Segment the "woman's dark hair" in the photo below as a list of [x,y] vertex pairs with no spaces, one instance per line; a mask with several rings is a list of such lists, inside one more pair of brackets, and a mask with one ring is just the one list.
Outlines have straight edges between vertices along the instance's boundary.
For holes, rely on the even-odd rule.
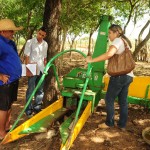
[[118,32],[119,33],[119,37],[124,38],[122,39],[126,39],[125,40],[128,44],[130,47],[131,49],[132,47],[132,45],[130,40],[125,36],[123,31],[121,27],[118,25],[113,24],[109,27],[109,31],[110,30],[114,32]]

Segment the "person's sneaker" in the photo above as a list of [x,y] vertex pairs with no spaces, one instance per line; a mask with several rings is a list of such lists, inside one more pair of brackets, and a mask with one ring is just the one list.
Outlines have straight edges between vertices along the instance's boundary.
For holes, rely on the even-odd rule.
[[101,124],[100,125],[99,123],[98,128],[103,129],[108,129],[114,126],[108,126],[104,123]]
[[36,110],[38,109],[34,109],[34,113],[36,114],[40,112],[41,110],[42,109]]
[[32,118],[33,117],[33,113],[31,112],[27,112],[26,114],[27,118]]
[[39,105],[35,106],[33,110],[35,114],[39,113],[41,110],[41,104],[37,104]]

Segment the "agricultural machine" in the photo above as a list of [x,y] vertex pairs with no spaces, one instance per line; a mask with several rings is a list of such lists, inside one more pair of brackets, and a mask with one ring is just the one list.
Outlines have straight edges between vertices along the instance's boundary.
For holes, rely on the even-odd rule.
[[[54,60],[66,53],[70,52],[70,51],[74,52],[79,53],[84,57],[86,57],[86,55],[80,51],[76,50],[66,50],[59,53],[52,58],[48,63],[45,68],[44,73],[41,78],[38,84],[31,95],[27,103],[15,122],[12,127],[10,131],[3,140],[0,144],[5,144],[16,140],[32,133],[45,132],[48,127],[59,118],[66,116],[59,128],[62,142],[60,149],[63,150],[69,150],[71,146],[74,141],[90,115],[93,113],[99,102],[99,100],[103,98],[107,89],[108,82],[110,77],[104,77],[105,71],[105,62],[98,62],[90,64],[89,62],[87,69],[83,68],[76,68],[63,77],[63,89],[61,89],[59,79],[57,74],[55,65],[53,64]],[[34,96],[35,93],[39,87],[42,83],[48,73],[48,69],[52,67],[55,74],[56,80],[58,84],[58,89],[60,87],[61,94],[60,98],[47,107],[37,114],[22,124],[18,126],[17,125],[24,112]],[[135,104],[144,105],[150,108],[150,94],[149,90],[150,84],[150,77],[135,77],[133,82],[130,87],[129,92],[128,101]],[[107,48],[108,36],[108,31],[110,24],[110,16],[102,16],[100,20],[100,25],[94,51],[92,57],[94,58],[106,52]]]

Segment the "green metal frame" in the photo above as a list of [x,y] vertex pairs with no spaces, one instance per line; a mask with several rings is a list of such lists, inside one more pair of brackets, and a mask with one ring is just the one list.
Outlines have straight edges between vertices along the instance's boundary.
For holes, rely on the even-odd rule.
[[[63,82],[64,88],[65,89],[61,91],[62,96],[66,97],[70,97],[73,101],[74,95],[74,94],[78,95],[79,99],[79,102],[75,112],[61,125],[60,130],[62,138],[64,142],[72,135],[68,133],[72,133],[75,126],[82,112],[82,109],[84,109],[86,104],[85,102],[92,101],[92,106],[91,111],[93,112],[94,111],[94,107],[97,106],[101,96],[101,92],[103,87],[102,79],[105,72],[104,66],[105,62],[103,61],[104,62],[93,63],[89,63],[87,69],[77,68],[74,69],[68,74],[64,78]],[[35,94],[37,90],[40,86],[48,73],[49,68],[52,67],[58,84],[58,88],[60,89],[60,84],[56,70],[55,66],[53,63],[54,60],[60,56],[66,53],[71,52],[77,52],[81,54],[82,56],[86,57],[86,55],[80,51],[73,49],[72,50],[68,50],[61,52],[56,55],[49,61],[44,70],[44,73],[38,83],[26,104],[22,111],[13,125],[10,131],[11,132],[16,126],[25,111]],[[108,16],[102,16],[101,18],[99,31],[98,34],[94,52],[92,57],[94,58],[106,52],[107,48],[108,30],[110,23],[110,17]],[[19,133],[21,134],[27,134],[27,133],[39,131],[39,126],[45,122],[47,118],[43,118],[45,119],[41,120],[35,124],[31,127],[24,130]],[[72,127],[71,132],[68,131],[68,127],[69,127],[72,122]],[[61,111],[60,112],[56,112],[55,116],[59,116]],[[51,116],[47,117],[51,119]]]
[[[101,61],[103,62],[99,62],[93,63],[91,64],[92,68],[92,69],[89,79],[86,90],[84,93],[84,100],[89,100],[93,101],[93,105],[91,106],[95,107],[97,106],[100,99],[102,90],[104,86],[103,81],[102,83],[103,77],[103,76],[105,73],[105,69],[104,67],[105,61]],[[76,68],[74,69],[64,77],[63,81],[63,85],[64,89],[62,92],[62,96],[69,97],[73,97],[74,94],[78,94],[81,97],[83,91],[83,85],[85,84],[86,78],[86,69],[80,68]],[[108,31],[110,24],[111,17],[109,16],[102,16],[100,19],[100,26],[95,46],[93,55],[92,57],[94,58],[106,52],[107,48],[108,35]],[[93,107],[92,110],[94,109]]]
[[[89,64],[88,65],[88,69],[78,68],[73,69],[73,70],[64,77],[63,81],[63,85],[64,89],[61,93],[63,97],[68,97],[73,99],[74,95],[78,95],[79,99],[79,101],[74,120],[73,120],[69,117],[60,127],[61,138],[63,139],[63,144],[68,139],[70,141],[72,135],[76,124],[83,109],[85,108],[83,104],[88,101],[92,101],[92,106],[91,111],[93,112],[99,101],[101,96],[101,92],[104,85],[102,82],[104,73],[105,75],[105,70],[104,66],[105,62],[103,61],[104,62],[100,62]],[[97,40],[95,46],[94,52],[92,57],[94,58],[106,52],[107,48],[108,30],[108,29],[110,25],[110,17],[108,16],[103,16],[102,18],[101,16],[100,27],[98,33]],[[71,131],[68,130],[68,127],[71,122]]]
[[54,75],[55,73],[56,80],[58,84],[59,90],[60,88],[60,83],[58,79],[58,76],[56,72],[56,68],[55,68],[54,64],[52,64],[53,61],[62,55],[69,52],[76,52],[80,53],[83,57],[86,57],[86,55],[80,51],[79,50],[71,49],[72,50],[67,50],[59,53],[56,55],[49,61],[44,70],[44,72],[37,85],[29,98],[29,99],[23,109],[18,117],[10,130],[10,133],[13,129],[14,131],[14,129],[18,123],[20,119],[24,113],[26,109],[30,103],[35,94],[37,90],[41,85],[45,78],[48,73],[49,68],[52,67],[53,67]]
[[[90,104],[91,110],[89,111],[94,112],[94,108],[98,105],[100,99],[104,97],[105,93],[105,92],[101,90],[103,89],[104,85],[103,80],[103,76],[105,73],[105,61],[93,63],[89,63],[87,69],[80,68],[76,68],[74,69],[63,78],[63,85],[64,89],[62,90],[61,91],[58,75],[56,72],[56,68],[53,62],[56,59],[60,56],[66,53],[71,52],[76,52],[80,53],[83,57],[87,56],[79,50],[72,49],[70,50],[66,50],[55,55],[47,64],[44,70],[44,72],[37,85],[31,95],[22,111],[13,125],[10,131],[11,132],[15,128],[26,109],[30,103],[35,94],[37,90],[40,86],[48,73],[48,70],[52,67],[58,86],[58,87],[66,101],[68,101],[67,105],[72,105],[72,103],[77,105],[76,109],[72,113],[61,125],[60,128],[60,132],[63,144],[70,140],[74,130],[75,126],[79,119],[84,109],[88,103],[88,101],[92,101],[92,106],[91,106],[91,102]],[[109,16],[102,16],[100,19],[100,25],[94,51],[92,58],[94,58],[106,52],[107,48],[108,35],[108,31],[110,24],[110,20],[113,19]],[[57,110],[52,114],[50,114],[43,118],[38,121],[31,126],[23,130],[18,134],[27,134],[34,133],[39,131],[40,133],[41,129],[41,125],[44,129],[45,128],[49,127],[47,123],[51,123],[52,122],[58,118],[63,115],[65,115],[68,110],[68,109],[64,104],[63,108]],[[145,96],[144,98],[128,97],[128,102],[130,103],[137,104],[145,106],[149,108],[150,106],[150,101],[148,98],[149,91],[150,89],[150,85],[148,85],[146,91]],[[76,100],[78,100],[78,103],[75,103]]]

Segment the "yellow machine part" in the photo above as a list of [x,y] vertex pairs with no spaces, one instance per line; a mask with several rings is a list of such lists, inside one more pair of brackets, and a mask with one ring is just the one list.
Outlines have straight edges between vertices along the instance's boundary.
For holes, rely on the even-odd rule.
[[69,150],[72,144],[76,138],[80,131],[83,127],[86,121],[90,115],[91,113],[92,102],[90,101],[89,100],[88,104],[82,114],[75,126],[73,130],[73,134],[71,135],[71,139],[67,140],[67,141],[64,146],[62,143],[60,150]]
[[[150,85],[150,77],[146,76],[141,76],[137,77],[137,76],[133,78],[133,82],[130,84],[128,96],[136,97],[141,98],[145,98],[145,96],[148,85]],[[104,84],[105,86],[103,90],[106,91],[107,91],[107,89],[109,81],[109,77],[107,76],[105,76],[104,79]],[[146,98],[150,99],[150,92],[148,92],[148,97]]]
[[12,131],[7,134],[1,143],[1,144],[5,144],[9,142],[11,142],[27,135],[29,134],[19,134],[21,131],[31,126],[43,118],[49,115],[50,114],[51,114],[57,110],[63,107],[63,98],[61,97],[60,99],[55,102],[51,105],[44,109],[36,115],[34,116],[30,119],[25,122]]

